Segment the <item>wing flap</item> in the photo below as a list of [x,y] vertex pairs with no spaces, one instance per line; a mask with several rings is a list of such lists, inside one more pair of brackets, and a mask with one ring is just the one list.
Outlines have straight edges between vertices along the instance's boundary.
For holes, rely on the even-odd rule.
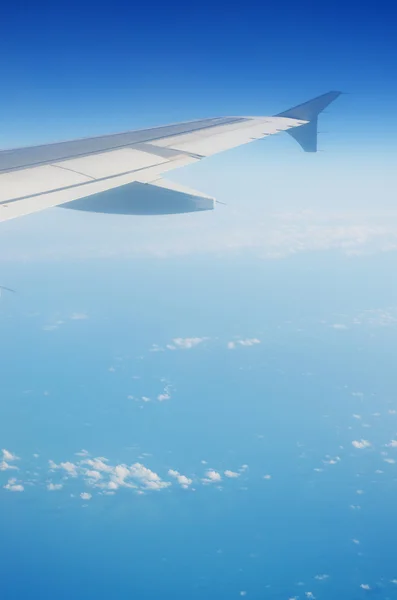
[[[9,198],[13,188],[9,180],[7,199],[0,201],[0,222],[26,215],[84,198],[94,196],[121,186],[125,186],[135,181],[142,183],[147,183],[158,180],[161,173],[196,162],[194,158],[187,156],[160,165],[156,165],[143,170],[98,180],[93,180],[77,174],[74,183],[62,188],[50,189],[47,181],[47,187],[44,191],[42,180],[40,189],[34,193],[27,196],[17,197]],[[10,175],[17,176],[12,182],[17,183],[19,176],[30,170],[24,170],[0,175],[0,190],[3,190],[3,179]],[[70,171],[59,169],[60,177],[52,180],[52,185],[60,185],[62,181],[62,174],[73,175]],[[33,190],[32,186],[22,190],[18,188],[18,193]],[[34,169],[38,169],[56,169],[56,167],[45,166]],[[28,176],[26,184],[31,186],[32,181]],[[35,174],[39,180],[44,171],[40,171],[40,174]]]
[[98,213],[130,215],[156,215],[175,214],[213,210],[215,203],[214,198],[176,183],[161,178],[149,184],[136,181],[126,185],[69,203],[63,204],[62,208]]

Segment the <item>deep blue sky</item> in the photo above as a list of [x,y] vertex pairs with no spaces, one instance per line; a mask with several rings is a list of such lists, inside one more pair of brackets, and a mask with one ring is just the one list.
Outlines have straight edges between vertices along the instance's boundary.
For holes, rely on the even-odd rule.
[[[396,8],[390,3],[341,3],[288,2],[276,3],[247,2],[238,4],[209,2],[170,4],[161,2],[139,3],[115,3],[9,3],[3,10],[0,28],[1,73],[2,91],[0,102],[0,144],[5,146],[68,137],[74,137],[221,114],[271,114],[330,89],[338,89],[353,94],[335,109],[345,116],[338,129],[361,140],[379,136],[379,126],[385,135],[395,106],[397,59],[397,44],[394,25]],[[375,115],[377,132],[372,123]]]

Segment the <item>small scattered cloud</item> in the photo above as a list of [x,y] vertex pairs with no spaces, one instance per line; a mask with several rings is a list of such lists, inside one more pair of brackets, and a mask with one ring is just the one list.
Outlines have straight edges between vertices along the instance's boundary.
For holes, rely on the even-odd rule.
[[13,461],[19,460],[19,457],[14,454],[8,450],[6,449],[2,449],[2,453],[3,455],[2,457],[4,461],[12,462]]
[[260,344],[262,342],[257,338],[248,338],[246,339],[238,339],[240,340],[231,341],[227,343],[227,347],[230,351],[234,349],[238,346],[247,347],[249,347]]
[[362,312],[355,317],[353,321],[354,325],[368,325],[378,327],[386,327],[393,326],[397,324],[397,307],[386,307],[388,308],[369,309]]
[[240,477],[240,473],[229,470],[225,470],[224,473],[224,475],[228,478],[236,478]]
[[85,472],[85,476],[90,480],[97,481],[103,478],[100,472],[99,471],[91,470],[86,470]]
[[7,483],[3,488],[11,492],[23,492],[24,490],[24,486],[19,483],[18,484],[16,479],[12,478],[13,479],[9,479]]
[[397,440],[393,439],[387,446],[393,448],[397,448]]
[[75,453],[75,456],[84,457],[89,456],[89,452],[87,450],[84,449],[80,450],[81,451]]
[[338,330],[345,330],[349,328],[344,324],[338,323],[336,323],[332,325],[332,328]]
[[338,464],[341,460],[342,459],[338,456],[334,457],[327,456],[325,460],[323,460],[323,463],[329,465],[334,465]]
[[317,575],[313,578],[319,581],[323,581],[329,579],[329,575],[327,574],[321,574]]
[[222,479],[221,475],[219,472],[209,469],[211,470],[206,471],[205,477],[201,480],[205,483],[216,483],[221,481]]
[[353,448],[354,447],[358,449],[363,449],[371,447],[371,443],[367,440],[363,439],[359,440],[356,440],[352,441]]
[[197,346],[202,343],[208,339],[207,337],[193,337],[189,338],[173,338],[172,343],[173,348],[169,346],[166,346],[170,349],[191,349]]
[[371,588],[369,584],[361,584],[360,587],[361,588],[364,590],[368,591],[372,589]]
[[164,388],[164,390],[157,396],[157,400],[160,402],[166,401],[170,399],[171,399],[171,387],[170,385],[166,385]]
[[131,476],[139,482],[144,489],[151,490],[160,490],[169,487],[170,483],[162,480],[158,474],[146,467],[140,463],[134,463],[130,468],[130,472]]
[[193,482],[193,480],[189,478],[184,475],[181,475],[178,471],[170,469],[167,474],[175,478],[178,482],[184,489],[188,489],[189,487]]
[[50,491],[58,491],[62,489],[63,488],[63,484],[57,484],[49,483],[47,486],[47,490]]
[[267,474],[263,476],[263,479],[265,480],[269,480],[273,477],[269,474]]
[[19,470],[17,466],[11,465],[6,461],[4,461],[4,460],[0,462],[0,471],[13,470]]
[[72,313],[70,317],[71,320],[86,320],[88,319],[88,315],[86,313],[82,313],[76,312],[77,313]]
[[83,492],[80,494],[80,498],[84,500],[91,500],[92,496],[93,495],[87,492]]

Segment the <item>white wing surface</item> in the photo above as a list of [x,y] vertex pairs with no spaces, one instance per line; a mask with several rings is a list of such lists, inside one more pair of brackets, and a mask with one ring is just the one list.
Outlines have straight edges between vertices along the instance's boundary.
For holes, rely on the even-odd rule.
[[223,117],[189,122],[149,129],[0,152],[0,222],[56,206],[99,212],[122,214],[167,214],[214,209],[214,199],[164,180],[160,177],[168,171],[188,165],[217,153],[281,132],[286,131],[295,138],[305,151],[312,152],[317,150],[317,116],[327,105],[339,96],[340,92],[330,92],[273,117]]

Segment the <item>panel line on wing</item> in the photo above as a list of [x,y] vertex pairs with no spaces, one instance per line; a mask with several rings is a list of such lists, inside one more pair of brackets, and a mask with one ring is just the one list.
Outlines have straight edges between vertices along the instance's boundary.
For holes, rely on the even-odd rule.
[[[131,170],[100,178],[93,178],[89,181],[81,182],[69,185],[38,192],[34,194],[26,195],[1,201],[0,202],[0,206],[5,206],[12,203],[29,199],[63,191],[78,188],[96,183],[103,182],[132,174],[148,171],[153,167],[147,166],[146,166],[138,169]],[[174,162],[169,160],[169,163],[163,163],[159,165],[152,165],[155,167],[163,167],[167,164]],[[85,173],[81,175],[88,177]],[[64,169],[70,171],[72,169]],[[56,166],[54,165],[50,165],[51,167]]]
[[50,164],[49,166],[56,168],[61,169],[84,176],[91,179],[91,180],[96,181],[96,178],[91,176],[86,173],[81,172],[74,169],[69,168],[58,164]]
[[[173,136],[178,136],[211,129],[217,126],[233,124],[246,121],[247,117],[220,117],[212,119],[187,122],[188,128],[173,132],[171,128],[178,129],[181,124],[115,134],[93,138],[84,138],[80,140],[69,141],[30,147],[6,151],[0,151],[0,174],[64,161],[71,159],[76,159],[121,149],[141,143],[155,141]],[[34,160],[34,153],[42,153],[48,150],[54,151],[61,146],[70,146],[70,150],[64,154],[48,156],[44,154],[41,160]],[[104,137],[104,144],[100,147],[79,152],[73,151],[73,147],[79,144],[86,145],[90,142],[98,142]],[[122,143],[116,143],[122,136],[131,136],[136,139],[129,139]],[[117,145],[108,144],[112,138]],[[18,162],[18,155],[22,156]],[[204,123],[201,127],[198,123]],[[23,158],[27,153],[27,158]]]

